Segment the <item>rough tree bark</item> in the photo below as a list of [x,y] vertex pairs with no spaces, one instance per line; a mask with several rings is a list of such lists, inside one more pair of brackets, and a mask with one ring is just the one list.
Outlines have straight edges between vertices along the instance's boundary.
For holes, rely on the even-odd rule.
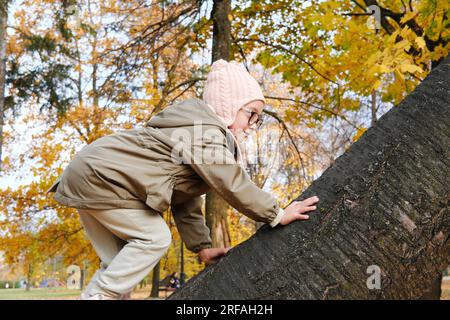
[[[171,295],[170,299],[417,299],[429,289],[437,274],[450,264],[450,80],[450,57],[447,57],[407,98],[383,116],[329,168],[297,199],[301,200],[317,194],[320,199],[318,210],[312,213],[309,221],[300,221],[273,229],[265,225],[251,238],[232,249],[225,257],[193,278],[180,290]],[[380,271],[380,289],[368,289],[368,278],[377,274],[368,271],[369,266],[378,266]]]

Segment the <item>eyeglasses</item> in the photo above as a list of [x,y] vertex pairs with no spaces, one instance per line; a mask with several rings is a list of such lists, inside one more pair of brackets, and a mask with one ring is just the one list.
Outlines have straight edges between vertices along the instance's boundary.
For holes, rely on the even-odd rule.
[[258,114],[258,113],[248,109],[244,108],[241,109],[246,112],[251,115],[250,116],[248,122],[249,126],[256,125],[257,130],[263,123],[263,119],[262,115]]

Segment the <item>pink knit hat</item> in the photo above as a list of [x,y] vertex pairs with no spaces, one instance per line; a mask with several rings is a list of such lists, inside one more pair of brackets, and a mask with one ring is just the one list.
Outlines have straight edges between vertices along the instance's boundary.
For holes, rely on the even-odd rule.
[[211,106],[219,118],[224,122],[227,127],[233,123],[240,108],[250,102],[257,100],[265,101],[264,96],[258,83],[247,71],[243,66],[234,61],[227,62],[221,58],[212,64],[210,73],[208,75],[203,94],[203,101]]

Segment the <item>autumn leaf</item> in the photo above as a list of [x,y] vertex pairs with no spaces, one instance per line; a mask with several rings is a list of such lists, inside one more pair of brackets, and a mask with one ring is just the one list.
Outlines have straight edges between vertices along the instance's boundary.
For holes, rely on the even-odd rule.
[[405,73],[409,72],[410,73],[420,73],[424,71],[418,66],[412,64],[404,63],[406,64],[401,64],[400,68],[401,72]]

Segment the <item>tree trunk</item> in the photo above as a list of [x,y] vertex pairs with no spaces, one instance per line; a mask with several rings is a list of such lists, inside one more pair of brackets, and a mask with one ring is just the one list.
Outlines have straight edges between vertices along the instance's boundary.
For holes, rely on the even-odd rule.
[[[419,299],[424,300],[439,300],[441,295],[441,293],[442,273],[439,273],[433,282],[431,288]],[[371,126],[375,126],[377,120],[376,111],[377,111],[376,92],[375,90],[372,90],[371,95]]]
[[229,19],[229,15],[231,12],[231,0],[214,0],[211,15],[211,19],[213,22],[213,28],[212,51],[212,60],[213,62],[217,60],[222,59],[229,61],[231,52],[231,24]]
[[6,72],[6,51],[7,31],[8,1],[2,0],[0,4],[0,173],[2,170],[2,160],[3,138],[4,115],[5,99],[5,94]]
[[27,280],[26,287],[26,291],[30,291],[32,285],[32,281],[33,267],[32,263],[29,263],[28,265]]
[[[430,289],[419,299],[424,300],[440,300],[440,299],[442,292],[441,285],[442,287],[443,272],[441,271],[436,275],[435,279],[432,283],[432,285]],[[438,59],[440,60],[432,61],[432,66],[431,64],[432,69],[436,68],[442,60],[443,59]]]
[[311,213],[311,219],[273,228],[265,225],[252,237],[234,248],[216,264],[209,267],[186,283],[182,289],[171,295],[169,299],[418,299],[430,288],[435,277],[450,264],[450,94],[450,57],[447,57],[407,98],[379,119],[374,127],[370,128],[297,199],[301,200],[316,195],[320,198],[317,211]]
[[371,95],[371,126],[375,126],[377,119],[377,114],[376,116],[377,108],[376,95],[376,91],[374,90],[372,90]]
[[[213,7],[211,14],[211,18],[213,22],[212,60],[212,62],[221,59],[229,61],[231,42],[231,25],[228,17],[231,11],[231,0],[214,0]],[[230,246],[230,239],[228,231],[227,213],[229,206],[215,191],[211,191],[206,194],[206,204],[205,208],[206,214],[206,223],[209,228],[213,247],[225,247]]]
[[214,192],[207,193],[205,209],[206,213],[206,223],[209,229],[212,242],[212,246],[216,248],[227,247],[231,245],[230,236],[228,226],[227,213],[229,206],[227,202],[221,198],[218,194]]
[[180,276],[179,278],[180,282],[180,286],[184,285],[184,284],[186,281],[186,275],[184,271],[185,262],[184,261],[184,245],[183,241],[181,241],[180,248],[181,259],[180,268]]
[[160,269],[160,262],[158,262],[154,268],[153,271],[152,283],[152,287],[150,295],[150,297],[157,298],[159,297],[159,287]]

